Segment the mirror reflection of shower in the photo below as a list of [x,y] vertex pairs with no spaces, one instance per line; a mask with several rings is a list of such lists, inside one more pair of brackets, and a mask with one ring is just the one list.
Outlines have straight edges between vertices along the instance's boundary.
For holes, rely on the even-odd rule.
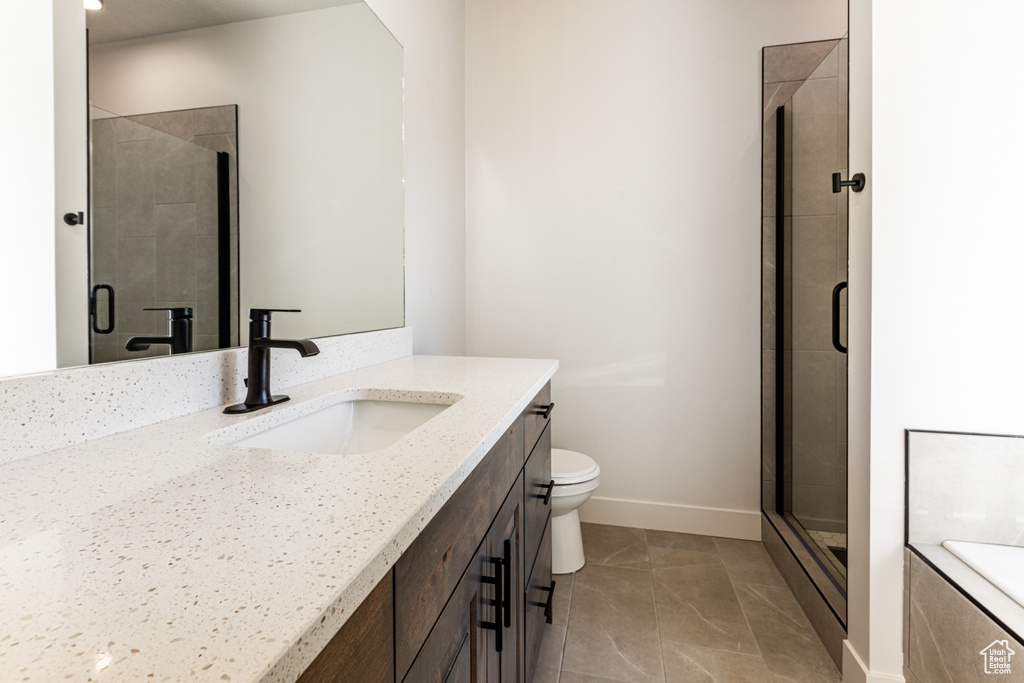
[[238,346],[237,106],[226,106],[118,117],[95,107],[90,108],[90,303],[90,363],[95,363]]

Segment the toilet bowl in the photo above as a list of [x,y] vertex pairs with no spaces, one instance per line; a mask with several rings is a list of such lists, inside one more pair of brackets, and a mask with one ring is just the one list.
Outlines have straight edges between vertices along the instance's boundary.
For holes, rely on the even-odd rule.
[[578,508],[587,501],[599,484],[600,468],[594,460],[584,454],[568,450],[553,448],[551,452],[551,476],[554,483],[551,496],[552,516],[552,573],[557,574],[573,573],[584,566],[584,557]]

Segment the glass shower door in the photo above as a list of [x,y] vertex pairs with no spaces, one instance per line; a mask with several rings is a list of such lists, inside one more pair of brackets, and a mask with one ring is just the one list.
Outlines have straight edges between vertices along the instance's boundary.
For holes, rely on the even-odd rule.
[[838,172],[847,178],[847,121],[845,57],[846,43],[844,39],[778,111],[778,225],[782,225],[776,247],[782,267],[777,271],[777,364],[778,390],[777,433],[782,436],[777,450],[778,482],[777,512],[786,519],[840,588],[846,590],[847,479],[847,363],[846,359],[847,279],[847,189],[834,193],[832,174]]

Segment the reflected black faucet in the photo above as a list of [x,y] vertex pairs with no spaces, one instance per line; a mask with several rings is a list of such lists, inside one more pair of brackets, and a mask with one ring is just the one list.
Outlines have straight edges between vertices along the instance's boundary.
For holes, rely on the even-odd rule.
[[178,307],[174,308],[143,308],[147,311],[164,310],[171,312],[169,321],[170,327],[169,335],[165,337],[150,337],[140,336],[130,338],[125,345],[125,349],[129,351],[145,351],[153,344],[164,344],[170,346],[171,354],[190,353],[193,349],[193,339],[192,328],[193,312],[191,307]]
[[270,395],[270,348],[295,349],[303,357],[313,356],[319,353],[318,347],[311,340],[276,340],[270,338],[271,312],[302,312],[296,309],[260,309],[252,308],[250,312],[248,360],[247,396],[244,402],[226,408],[223,412],[229,414],[247,413],[287,401],[289,397],[285,395]]

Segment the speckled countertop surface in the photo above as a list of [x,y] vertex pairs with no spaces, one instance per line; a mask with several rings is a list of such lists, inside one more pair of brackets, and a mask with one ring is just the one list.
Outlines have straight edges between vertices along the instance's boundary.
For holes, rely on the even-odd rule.
[[[294,681],[557,369],[555,361],[412,356],[290,388],[291,401],[248,416],[226,416],[217,408],[11,462],[0,469],[0,681]],[[209,433],[250,420],[278,421],[304,413],[356,389],[373,389],[378,397],[402,398],[403,392],[433,392],[463,396],[454,405],[387,449],[364,455],[335,456],[231,447],[207,443]]]

